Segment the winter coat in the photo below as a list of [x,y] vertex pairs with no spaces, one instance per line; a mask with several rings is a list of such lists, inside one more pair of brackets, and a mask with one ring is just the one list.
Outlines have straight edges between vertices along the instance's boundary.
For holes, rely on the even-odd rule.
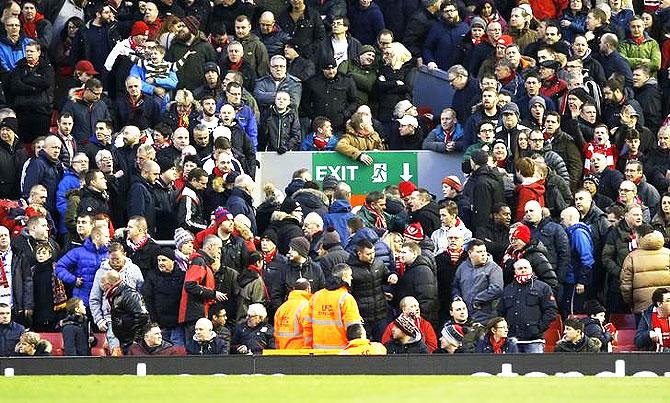
[[301,109],[304,113],[304,115],[312,119],[321,115],[328,117],[331,121],[334,130],[338,131],[342,131],[348,118],[354,113],[360,104],[360,100],[357,97],[357,91],[355,82],[351,77],[338,74],[332,79],[328,79],[322,74],[317,74],[306,82],[303,89]]
[[435,256],[436,263],[437,267],[436,272],[436,277],[438,293],[439,320],[441,324],[450,318],[449,308],[450,308],[452,286],[456,271],[458,267],[466,259],[467,255],[464,250],[456,262],[452,263],[450,254],[446,250]]
[[79,214],[86,213],[94,216],[101,213],[110,214],[109,199],[107,195],[92,189],[87,186],[81,189],[80,200],[77,210]]
[[[104,274],[109,271],[114,270],[109,264],[109,259],[101,265],[99,270],[95,274],[89,300],[89,306],[93,320],[97,324],[104,320],[108,321],[111,320],[111,314],[110,307],[107,300],[105,300],[105,294],[100,285],[101,280]],[[127,258],[123,268],[118,272],[123,283],[141,292],[143,289],[144,279],[143,275],[138,266],[134,264],[130,258]]]
[[[551,150],[561,156],[565,164],[569,176],[567,178],[570,182],[572,189],[577,189],[577,185],[581,182],[582,174],[582,169],[584,165],[582,155],[573,138],[573,137],[560,130],[552,136],[551,143]],[[555,171],[563,177],[559,170]]]
[[376,323],[385,320],[388,314],[387,307],[387,303],[384,294],[384,287],[387,283],[389,272],[387,268],[379,259],[375,259],[372,264],[362,263],[356,254],[350,254],[347,264],[351,267],[353,276],[351,289],[351,293],[357,301],[360,313],[366,323]]
[[390,340],[384,344],[387,350],[387,354],[429,354],[428,350],[423,340],[419,340],[414,342],[408,343],[401,343],[395,340]]
[[595,174],[600,178],[600,182],[597,188],[597,193],[601,194],[608,197],[612,200],[618,200],[618,189],[620,185],[624,178],[621,172],[614,170],[610,168],[606,168],[599,174]]
[[28,158],[25,151],[21,146],[18,136],[10,146],[4,141],[0,141],[0,197],[3,198],[15,200],[19,198],[21,193],[19,177],[20,178],[23,166]]
[[339,74],[348,75],[354,79],[356,85],[358,98],[362,104],[368,104],[370,94],[377,79],[377,68],[374,63],[368,66],[362,66],[358,57],[352,60],[347,60],[341,63],[338,67]]
[[423,45],[423,52],[424,65],[433,62],[442,70],[446,71],[452,66],[460,62],[458,49],[464,37],[469,31],[468,25],[462,22],[452,25],[442,20],[432,25]]
[[591,207],[587,213],[582,217],[581,222],[589,226],[589,227],[594,250],[598,261],[600,256],[605,239],[609,230],[609,223],[606,214],[592,201]]
[[376,45],[376,42],[379,32],[385,28],[384,16],[379,6],[373,2],[370,6],[364,9],[360,7],[360,3],[349,7],[349,18],[350,24],[349,31],[351,35],[359,40],[364,45]]
[[335,199],[330,206],[327,214],[323,217],[325,229],[332,227],[339,233],[341,244],[345,246],[348,245],[349,237],[349,231],[347,225],[347,220],[356,216],[351,211],[351,206],[348,200]]
[[282,281],[283,269],[288,265],[287,258],[283,255],[276,253],[274,258],[269,262],[263,262],[262,278],[267,288],[270,298],[268,306],[268,317],[274,318],[274,314],[284,301],[284,291]]
[[620,280],[623,263],[630,251],[631,231],[625,219],[621,219],[616,227],[611,228],[606,238],[602,253],[601,262],[606,272],[609,286],[617,290],[620,288]]
[[294,76],[302,81],[305,81],[312,77],[316,74],[316,67],[313,61],[299,55],[299,56],[290,61],[287,60],[288,66],[287,71],[288,75]]
[[432,323],[436,323],[438,316],[438,297],[437,282],[433,271],[427,259],[422,256],[417,256],[415,260],[405,268],[404,274],[397,285],[397,294],[395,298],[398,301],[407,296],[413,296],[418,300],[422,317]]
[[424,7],[420,7],[411,16],[408,21],[402,42],[405,44],[410,51],[413,57],[422,57],[422,49],[428,35],[432,27],[438,20],[436,16],[432,14]]
[[501,297],[503,290],[503,276],[502,269],[489,257],[484,265],[475,268],[468,258],[457,269],[452,286],[452,299],[458,296],[462,297],[467,306],[470,313],[470,317],[475,321],[481,323],[486,323],[494,314],[494,308],[493,304],[497,299]]
[[313,212],[317,213],[320,217],[324,217],[328,211],[328,206],[329,202],[327,196],[321,191],[315,189],[303,188],[294,192],[291,197],[301,206],[303,212],[303,216],[307,216],[309,213]]
[[281,270],[281,281],[282,287],[281,302],[285,301],[289,293],[294,287],[297,280],[301,278],[304,278],[308,280],[310,284],[312,292],[314,293],[325,287],[325,278],[319,264],[308,258],[304,263],[298,263],[288,260]]
[[79,189],[80,183],[78,174],[71,169],[66,169],[61,180],[58,185],[56,196],[56,207],[59,213],[58,232],[60,234],[66,234],[68,230],[65,224],[65,213],[67,208],[68,202],[66,195],[70,190]]
[[237,325],[235,329],[231,342],[231,351],[236,352],[237,348],[242,345],[247,346],[248,350],[254,354],[261,354],[264,349],[275,349],[274,330],[272,326],[266,323],[261,323],[257,326],[253,328],[249,327],[246,322]]
[[148,312],[152,321],[156,322],[163,328],[173,328],[177,326],[178,320],[181,296],[185,276],[185,272],[176,267],[170,273],[159,271],[149,271],[144,282],[143,290],[143,294]]
[[271,58],[275,55],[284,55],[284,46],[291,38],[289,34],[284,32],[276,23],[272,31],[268,34],[263,34],[258,30],[252,31],[259,39],[263,44],[267,51],[268,57]]
[[341,245],[334,245],[327,248],[327,254],[320,257],[318,261],[320,265],[326,281],[332,276],[332,272],[335,266],[340,263],[346,263],[351,255],[350,253],[345,250]]
[[157,239],[169,239],[173,237],[176,226],[176,219],[173,212],[176,210],[176,199],[177,191],[174,184],[167,184],[159,177],[153,184],[154,190],[154,194],[156,201],[156,220],[162,224],[158,226],[156,235]]
[[562,283],[569,284],[580,284],[588,286],[592,284],[593,273],[595,261],[594,250],[589,227],[583,223],[579,222],[565,229],[570,243],[570,262],[567,267],[567,271],[563,279],[562,272],[560,279]]
[[61,321],[61,331],[63,339],[64,356],[91,356],[89,341],[89,337],[92,337],[89,321],[86,315],[76,314],[71,314]]
[[554,222],[548,218],[543,218],[536,226],[526,222],[531,230],[531,238],[540,240],[547,250],[546,256],[553,268],[560,282],[563,282],[567,272],[570,259],[569,239],[565,231],[561,225]]
[[175,62],[183,57],[187,51],[196,51],[187,60],[185,64],[178,70],[177,74],[179,82],[178,88],[185,88],[193,90],[200,85],[204,76],[204,70],[203,66],[208,62],[217,62],[217,54],[211,45],[200,37],[196,37],[190,44],[186,44],[183,40],[176,38],[173,41],[165,56],[166,60]]
[[301,135],[301,127],[297,112],[293,108],[288,108],[285,112],[281,113],[277,111],[274,105],[270,106],[262,117],[258,137],[258,151],[276,151],[281,154],[287,151],[297,151]]
[[191,264],[185,275],[184,285],[181,296],[179,315],[178,319],[180,324],[194,322],[203,317],[208,317],[209,308],[215,301],[216,294],[214,274],[211,268],[212,258],[203,252],[196,252],[191,258]]
[[[312,58],[316,66],[321,66],[325,62],[334,58],[334,49],[332,43],[332,36],[328,35],[317,45],[315,54]],[[347,60],[353,60],[358,58],[362,45],[358,39],[350,35],[346,35],[347,49],[346,48],[347,56]]]
[[356,161],[367,151],[383,150],[384,146],[381,138],[377,132],[373,132],[367,135],[363,135],[356,131],[349,125],[346,126],[346,132],[337,143],[335,150],[336,151]]
[[584,325],[584,334],[586,337],[599,339],[601,343],[600,352],[608,352],[608,344],[611,343],[614,338],[613,335],[606,331],[600,321],[600,320],[589,316],[580,320]]
[[575,36],[579,35],[583,35],[586,31],[586,21],[587,13],[584,11],[573,12],[571,8],[566,8],[560,18],[561,21],[565,20],[571,23],[568,27],[561,27],[561,39],[566,41],[569,43],[573,43]]
[[492,256],[493,260],[496,262],[501,262],[506,250],[509,245],[509,228],[492,222],[489,223],[489,224],[483,227],[476,227],[473,236],[485,242],[487,250]]
[[634,98],[642,107],[646,125],[653,133],[657,132],[665,117],[663,112],[661,91],[658,83],[655,78],[650,78],[647,82],[640,87],[633,89],[635,94]]
[[19,61],[25,58],[25,46],[32,41],[28,38],[21,36],[18,40],[16,44],[10,42],[7,36],[3,35],[0,39],[0,70],[3,72],[10,72],[15,69]]
[[186,341],[186,351],[188,355],[225,355],[229,354],[229,347],[222,338],[218,337],[216,333],[212,332],[210,340],[204,341],[199,341],[195,340],[195,336]]
[[251,196],[243,190],[239,188],[233,188],[225,206],[233,216],[237,216],[238,214],[242,214],[250,219],[252,233],[257,233],[257,230],[255,216],[255,210],[253,207],[253,201]]
[[302,17],[295,22],[290,15],[291,7],[285,8],[283,12],[278,16],[277,22],[285,32],[290,35],[294,44],[299,51],[302,57],[312,59],[316,52],[318,45],[323,39],[325,35],[325,28],[319,11],[308,4],[307,3]]
[[[428,134],[424,140],[422,146],[422,150],[428,150],[440,153],[447,153],[446,147],[445,134],[444,130],[440,124],[430,132]],[[460,123],[456,123],[453,134],[452,141],[455,141],[462,138],[463,134],[463,130]]]
[[553,351],[558,353],[565,352],[569,353],[590,352],[599,352],[601,347],[601,341],[595,338],[584,336],[576,343],[575,343],[564,340],[559,341],[555,346]]
[[234,153],[240,162],[245,173],[246,173],[254,179],[257,166],[256,156],[256,152],[251,139],[235,121],[229,126],[224,126],[231,130],[231,145]]
[[622,56],[619,52],[615,51],[606,56],[601,54],[599,56],[599,61],[604,70],[605,77],[609,77],[615,73],[623,75],[625,79],[625,86],[632,88],[632,71],[628,60]]
[[[468,81],[463,89],[455,91],[452,99],[451,106],[455,111],[459,122],[464,125],[465,123],[472,114],[472,107],[481,100],[481,89],[477,80],[468,78]],[[458,151],[463,151],[469,144],[465,147],[461,147]],[[456,136],[456,139],[462,138],[462,136]]]
[[533,200],[538,202],[543,208],[545,204],[545,196],[544,198],[545,191],[544,180],[540,179],[529,183],[522,183],[516,186],[517,198],[517,206],[516,210],[515,221],[522,221],[525,214],[525,206],[527,202]]
[[[531,238],[531,242],[524,247],[520,253],[520,257],[529,261],[537,278],[551,287],[554,294],[557,294],[559,287],[559,283],[555,272],[548,260],[546,256],[548,252],[545,246],[539,241]],[[514,279],[514,263],[518,260],[510,259],[504,263],[503,272],[504,284],[507,285],[512,283]]]
[[53,102],[54,74],[53,68],[46,59],[41,58],[38,64],[32,68],[28,65],[25,59],[20,60],[9,76],[7,86],[7,95],[13,108],[25,111],[29,111],[44,115],[50,113]]
[[643,175],[643,177],[637,185],[637,194],[641,201],[643,205],[649,209],[649,215],[654,216],[657,210],[657,207],[660,205],[661,197],[657,189],[647,182]]
[[121,346],[126,346],[133,342],[141,339],[143,334],[143,328],[149,321],[149,316],[144,305],[141,294],[138,291],[121,282],[116,288],[107,293],[106,297],[110,302],[111,309],[112,329],[113,333],[119,340]]
[[661,211],[652,218],[651,224],[654,228],[654,229],[658,231],[663,235],[664,239],[664,245],[666,248],[670,247],[670,223],[664,219],[664,215]]
[[197,191],[192,187],[190,183],[187,183],[177,198],[177,209],[176,214],[177,218],[176,222],[178,227],[186,229],[192,233],[197,233],[207,228],[209,221],[208,217],[205,213],[203,206],[203,202],[202,191]]
[[530,341],[544,338],[545,332],[557,316],[557,307],[555,298],[549,285],[534,277],[523,285],[515,281],[507,286],[503,291],[500,303],[498,305],[498,315],[506,318],[509,328],[509,336],[524,341]]
[[473,173],[469,180],[471,190],[470,194],[466,194],[471,202],[472,219],[471,228],[485,227],[490,220],[492,209],[495,204],[504,201],[503,181],[499,173],[492,168],[487,166],[482,166]]
[[[396,272],[393,254],[390,248],[379,236],[377,232],[370,228],[364,227],[359,230],[351,236],[348,244],[345,249],[348,253],[355,254],[355,248],[358,243],[363,240],[366,240],[373,244],[375,249],[375,257],[383,262],[391,273]],[[430,264],[431,268],[435,267],[431,264]]]
[[69,98],[61,110],[61,114],[66,113],[70,113],[73,117],[74,121],[74,125],[71,133],[79,146],[83,145],[95,131],[95,127],[98,121],[103,120],[111,121],[111,115],[107,107],[106,103],[100,100],[89,103],[83,99],[83,94],[85,90],[70,91]]
[[656,310],[655,304],[652,304],[645,309],[642,313],[637,328],[635,338],[635,344],[638,349],[650,351],[654,351],[656,347],[655,342],[651,340],[650,335],[650,331],[654,329],[652,323],[652,315]]
[[0,357],[7,357],[13,355],[15,347],[19,340],[20,336],[24,333],[26,329],[21,325],[15,322],[11,322],[8,324],[0,324]]
[[620,277],[620,287],[623,300],[633,308],[633,312],[638,314],[645,310],[651,303],[651,297],[654,290],[660,287],[670,287],[670,250],[663,247],[664,241],[662,234],[656,231],[639,239],[639,247],[627,255],[623,262]]
[[618,50],[621,55],[630,65],[632,70],[633,69],[641,64],[643,64],[641,59],[649,59],[650,61],[644,64],[650,68],[652,77],[656,75],[654,74],[660,69],[661,63],[661,54],[659,44],[645,32],[644,34],[644,38],[641,44],[637,44],[633,39],[629,38],[626,39],[619,44]]
[[[176,102],[171,102],[167,107],[161,117],[161,121],[169,125],[173,131],[180,127],[180,121],[184,120],[177,111],[177,106]],[[171,162],[181,158],[181,152],[172,145],[157,152],[157,160],[164,159],[168,160]],[[199,123],[201,115],[197,108],[193,104],[188,115],[188,124],[187,128],[191,133],[195,127]],[[169,150],[174,154],[171,156],[168,152],[168,156],[161,156],[162,153]]]
[[277,246],[278,252],[285,256],[288,251],[290,240],[296,237],[300,237],[304,236],[299,221],[294,217],[279,211],[275,211],[272,216],[272,221],[269,228],[273,229],[277,232],[279,243]]
[[156,229],[156,208],[157,206],[153,186],[148,183],[147,180],[140,176],[135,176],[130,188],[128,196],[128,208],[127,213],[129,217],[136,216],[142,216],[146,218],[148,231],[150,235],[155,235]]
[[236,38],[243,45],[244,53],[244,60],[248,61],[258,77],[268,74],[269,62],[268,52],[261,40],[253,33],[249,33],[245,38]]
[[146,274],[147,272],[157,270],[157,263],[156,259],[160,251],[160,247],[153,239],[149,239],[145,245],[134,251],[126,242],[125,248],[127,257],[135,264],[139,267],[143,274]]
[[[537,153],[543,156],[548,167],[554,171],[561,177],[567,181],[571,183],[570,170],[569,172],[564,159],[556,152],[552,150],[552,145],[545,141],[544,149]],[[579,172],[581,176],[583,166],[581,163],[580,166]]]
[[56,215],[56,198],[57,188],[62,176],[62,168],[60,162],[51,160],[47,155],[45,150],[40,150],[38,158],[32,159],[27,168],[23,185],[23,198],[28,199],[32,187],[37,184],[41,184],[45,186],[47,190],[47,196],[46,207],[52,215]]
[[415,211],[410,214],[410,221],[420,223],[426,237],[430,237],[434,231],[442,226],[437,205],[434,201],[430,201],[427,205]]
[[[376,117],[383,123],[387,123],[393,120],[393,114],[395,106],[400,100],[411,100],[413,96],[413,92],[417,71],[415,66],[411,60],[402,65],[399,69],[395,70],[389,65],[385,65],[380,68],[378,73],[377,80],[374,85],[372,93],[373,98],[377,100],[377,110]],[[399,80],[403,84],[398,84]]]
[[271,75],[267,75],[256,80],[253,95],[262,111],[266,111],[274,103],[276,92],[281,91],[289,93],[291,103],[290,106],[293,110],[297,110],[301,103],[303,87],[301,80],[294,76],[288,75],[277,85],[274,79]]
[[130,101],[127,96],[118,96],[115,103],[116,109],[116,114],[115,127],[122,127],[128,125],[132,125],[137,126],[140,130],[144,130],[148,128],[152,128],[161,121],[161,113],[162,107],[157,97],[152,95],[142,94],[140,99],[137,104],[136,108],[131,107]]
[[269,302],[266,298],[264,281],[258,273],[248,268],[242,270],[237,279],[239,290],[237,296],[237,302],[236,323],[240,323],[246,320],[246,316],[250,305],[257,303],[267,306]]
[[153,347],[149,347],[142,339],[141,341],[137,341],[131,345],[126,355],[131,356],[147,356],[152,355],[163,356],[167,356],[184,355],[178,353],[174,346],[174,344],[169,341],[165,340],[158,346]]
[[[494,352],[490,337],[489,335],[485,335],[481,338],[480,338],[475,349],[475,353],[484,353],[493,354]],[[507,337],[503,343],[501,347],[502,354],[507,354],[518,353],[518,348],[516,342],[516,338],[512,337]]]
[[108,259],[108,250],[106,246],[96,247],[91,238],[87,238],[82,246],[71,250],[58,260],[55,270],[55,275],[66,284],[72,286],[75,284],[77,278],[82,278],[83,282],[80,287],[74,286],[72,296],[81,298],[87,307],[89,304],[89,299],[93,285],[93,281],[96,273],[103,261]]

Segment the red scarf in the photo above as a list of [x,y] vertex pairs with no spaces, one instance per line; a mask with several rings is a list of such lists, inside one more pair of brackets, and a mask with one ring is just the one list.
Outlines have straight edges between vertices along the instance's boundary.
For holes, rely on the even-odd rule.
[[518,260],[524,256],[525,252],[523,249],[518,251],[513,249],[514,248],[510,245],[505,252],[505,254],[502,262],[504,266],[508,260],[512,260],[514,261]]
[[8,282],[7,277],[5,266],[3,261],[4,260],[0,258],[0,287],[5,287],[9,288],[10,286]]
[[268,253],[264,253],[263,255],[263,259],[266,264],[268,264],[273,261],[277,253],[277,249],[275,248],[274,250]]
[[502,347],[504,344],[506,340],[506,338],[501,338],[497,343],[494,338],[492,334],[489,338],[490,343],[493,349],[494,354],[503,354]]
[[638,45],[642,45],[645,39],[644,35],[641,35],[643,36],[637,38],[633,37],[631,37],[632,41]]
[[373,208],[367,203],[363,204],[367,209],[375,218],[375,224],[374,222],[375,227],[381,229],[385,229],[387,228],[386,221],[382,213],[380,213]]
[[113,284],[107,291],[106,290],[105,297],[108,301],[111,307],[112,305],[113,307],[113,295],[122,283],[122,281],[117,282],[114,286]]
[[128,246],[135,252],[140,249],[144,247],[148,242],[150,238],[148,234],[145,234],[144,238],[139,241],[139,242],[136,243],[132,242],[129,238],[127,241]]
[[516,282],[520,284],[524,284],[526,283],[532,278],[533,274],[532,272],[528,274],[514,274],[514,278]]
[[229,67],[229,69],[235,71],[239,71],[241,68],[244,61],[244,59],[240,59],[240,61],[236,63],[232,63]]
[[326,139],[321,138],[315,135],[313,140],[313,144],[316,149],[320,151],[324,151],[328,144],[328,140]]
[[670,321],[668,317],[659,317],[655,307],[651,316],[651,325],[652,329],[661,329],[662,335],[662,347],[670,347]]
[[178,122],[178,127],[188,128],[189,126],[189,115],[191,111],[189,107],[189,112],[183,115],[179,115]]
[[450,257],[451,264],[454,265],[457,263],[461,256],[463,252],[463,248],[462,246],[457,249],[453,249],[450,245],[447,249],[447,251]]
[[394,257],[396,267],[399,279],[403,276],[405,269],[405,264],[403,258],[398,255]]
[[37,39],[37,24],[44,19],[43,15],[37,12],[33,21],[27,21],[23,15],[24,14],[19,14],[19,18],[26,37],[33,39]]
[[506,168],[507,166],[507,158],[504,159],[496,161],[496,166],[499,168]]
[[225,174],[217,167],[214,167],[213,172],[214,173],[216,177],[224,177]]

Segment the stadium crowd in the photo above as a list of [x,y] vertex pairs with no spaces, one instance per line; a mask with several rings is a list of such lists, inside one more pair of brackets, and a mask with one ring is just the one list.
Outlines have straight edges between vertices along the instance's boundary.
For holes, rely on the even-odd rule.
[[[608,319],[621,314],[636,315],[635,348],[659,351],[670,349],[670,85],[670,2],[666,0],[541,0],[516,2],[501,0],[24,0],[3,2],[0,35],[0,355],[50,355],[49,334],[62,333],[64,355],[88,355],[103,345],[115,355],[194,354],[259,354],[272,349],[327,349],[352,354],[453,353],[540,353],[546,350],[545,334],[560,323],[554,351],[611,351],[619,332]],[[418,150],[463,154],[462,173],[442,172],[442,196],[407,181],[367,193],[361,206],[351,206],[351,185],[331,175],[318,184],[306,168],[295,171],[289,184],[257,183],[257,152],[336,151],[364,165],[373,164],[372,150]],[[439,112],[411,102],[418,69],[445,72],[454,94],[449,106]]]

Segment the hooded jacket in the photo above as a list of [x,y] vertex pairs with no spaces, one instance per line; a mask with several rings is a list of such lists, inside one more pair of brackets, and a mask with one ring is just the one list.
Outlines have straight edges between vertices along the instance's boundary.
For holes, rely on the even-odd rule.
[[392,252],[389,246],[381,239],[376,231],[367,227],[362,228],[352,235],[345,249],[349,254],[355,254],[355,248],[358,243],[363,240],[367,240],[373,244],[375,248],[375,255],[376,259],[380,259],[386,266],[391,273],[396,271]]
[[560,281],[566,284],[582,284],[587,286],[592,284],[593,272],[595,261],[593,254],[594,250],[589,227],[581,221],[565,229],[570,243],[570,262],[567,267],[567,271],[564,279],[561,272]]
[[175,265],[173,271],[169,273],[157,270],[148,272],[143,287],[143,294],[150,318],[164,328],[173,328],[177,326],[180,306],[181,294],[186,274]]
[[545,200],[544,196],[545,192],[544,180],[540,179],[529,183],[525,182],[516,186],[517,198],[517,206],[515,218],[515,221],[522,221],[525,215],[525,206],[528,201],[534,200],[540,203],[543,208],[545,204]]
[[642,313],[650,304],[653,291],[660,287],[670,287],[670,250],[663,247],[664,241],[662,234],[657,230],[639,239],[639,248],[629,253],[624,260],[620,276],[621,283],[620,287],[622,296],[625,302],[633,307],[633,312],[637,314]]
[[388,314],[387,309],[387,304],[384,294],[384,287],[387,283],[389,272],[385,265],[379,259],[375,259],[371,264],[361,262],[356,254],[350,254],[347,264],[352,268],[352,273],[353,277],[352,282],[351,292],[358,304],[360,313],[364,320],[369,323],[376,323],[385,320]]
[[327,214],[323,216],[325,229],[332,227],[337,231],[340,237],[341,243],[344,246],[348,245],[349,239],[349,231],[347,225],[347,220],[356,216],[351,211],[351,206],[349,200],[337,199],[332,202],[332,203]]
[[216,285],[214,275],[211,268],[212,260],[206,253],[200,251],[195,253],[191,257],[191,264],[185,275],[184,285],[181,296],[179,315],[179,323],[186,323],[193,322],[203,317],[208,317],[209,307],[215,302],[216,292],[215,287]]
[[228,355],[230,346],[220,337],[216,333],[212,331],[209,340],[200,341],[195,339],[195,336],[186,342],[186,351],[188,355]]

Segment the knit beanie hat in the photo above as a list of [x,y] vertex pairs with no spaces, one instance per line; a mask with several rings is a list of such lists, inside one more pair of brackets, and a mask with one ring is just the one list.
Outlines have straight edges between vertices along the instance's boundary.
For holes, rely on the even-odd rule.
[[370,52],[376,53],[375,48],[371,45],[366,45],[362,46],[358,54],[358,56]]
[[323,178],[322,184],[322,188],[323,190],[330,189],[336,189],[337,186],[339,182],[337,178],[333,175],[327,175],[327,176]]
[[400,315],[394,320],[394,324],[404,333],[413,339],[417,337],[417,334],[420,335],[419,329],[415,325],[411,320],[402,315]]
[[143,35],[148,36],[149,32],[149,28],[147,24],[143,21],[136,21],[132,26],[130,34],[131,37],[139,35]]
[[596,176],[591,174],[584,176],[583,182],[589,181],[594,183],[596,187],[598,187],[600,182],[600,179]]
[[215,220],[215,222],[217,226],[221,224],[222,222],[227,221],[231,221],[235,218],[233,216],[229,211],[229,210],[223,207],[217,207],[214,212]]
[[174,238],[176,249],[180,249],[182,245],[190,241],[194,241],[194,237],[193,234],[189,231],[180,227],[175,230],[174,234]]
[[408,197],[412,192],[416,190],[416,185],[413,183],[409,181],[403,181],[399,183],[398,187],[401,197]]
[[403,233],[404,237],[417,242],[421,241],[425,238],[423,230],[421,224],[418,222],[414,222],[416,223],[409,224],[405,229]]
[[475,26],[479,26],[484,29],[486,28],[486,23],[484,19],[478,16],[473,18],[472,19],[470,23],[470,28],[471,28]]
[[464,331],[461,325],[455,324],[445,325],[441,332],[441,336],[444,337],[449,344],[454,344],[459,345],[462,343],[464,335]]
[[459,178],[457,176],[451,175],[444,178],[443,177],[442,183],[447,185],[453,189],[457,191],[461,191],[462,189],[462,185]]
[[586,314],[590,315],[594,315],[602,312],[606,312],[606,311],[602,305],[596,300],[589,300],[585,302],[584,303],[584,310]]
[[268,229],[262,234],[261,239],[266,239],[272,242],[275,246],[278,245],[278,237],[277,233],[273,230],[272,229]]
[[17,136],[19,132],[18,119],[14,117],[5,117],[7,118],[3,119],[1,125],[0,123],[0,128],[8,128],[14,132]]
[[309,255],[310,245],[309,241],[304,237],[296,237],[292,239],[289,244],[289,247],[295,251],[301,256],[306,258]]
[[193,35],[197,35],[199,31],[200,23],[196,16],[188,16],[184,18],[183,17],[182,21]]
[[338,232],[336,231],[331,227],[330,226],[323,236],[322,241],[323,239],[323,247],[327,249],[333,246],[340,245],[341,243],[341,239]]
[[542,97],[538,96],[533,96],[529,101],[528,107],[531,108],[532,108],[532,106],[538,103],[541,104],[546,110],[546,103],[545,101]]
[[299,207],[300,207],[300,204],[291,197],[286,197],[282,203],[279,210],[285,213],[290,214],[294,211]]
[[167,247],[161,247],[157,255],[158,256],[163,256],[173,261],[175,260],[175,251]]
[[529,227],[523,224],[520,225],[516,227],[516,228],[510,237],[510,239],[518,239],[522,241],[527,244],[530,243],[531,235],[531,233]]

